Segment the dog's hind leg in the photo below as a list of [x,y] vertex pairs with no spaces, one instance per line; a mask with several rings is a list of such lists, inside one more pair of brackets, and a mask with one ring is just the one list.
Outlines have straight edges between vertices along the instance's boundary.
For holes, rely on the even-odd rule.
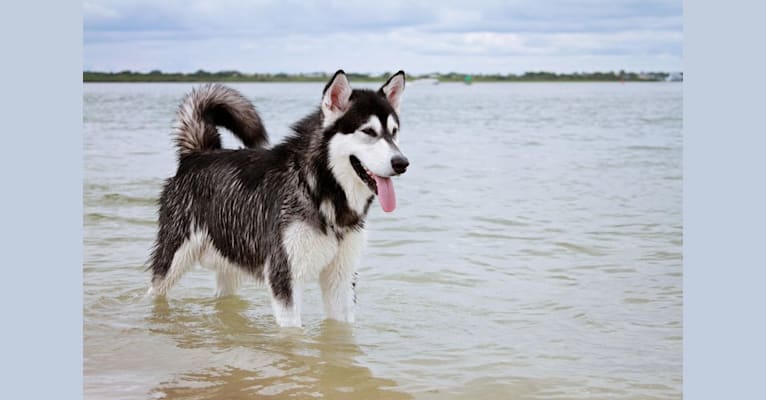
[[288,258],[282,248],[275,253],[270,258],[265,269],[264,276],[270,291],[273,311],[276,320],[279,326],[284,327],[301,327],[301,309],[302,286],[292,275],[288,263]]
[[355,319],[354,312],[356,301],[356,270],[365,241],[365,235],[364,231],[348,233],[339,246],[338,253],[331,263],[321,272],[319,281],[321,288],[326,318],[352,323]]
[[[152,282],[152,286],[149,291],[152,295],[161,296],[166,295],[168,291],[184,274],[195,266],[199,259],[200,253],[204,238],[204,235],[194,232],[177,246],[172,246],[173,242],[159,242],[155,251],[152,263],[153,275]],[[173,254],[169,263],[167,260],[169,254]]]

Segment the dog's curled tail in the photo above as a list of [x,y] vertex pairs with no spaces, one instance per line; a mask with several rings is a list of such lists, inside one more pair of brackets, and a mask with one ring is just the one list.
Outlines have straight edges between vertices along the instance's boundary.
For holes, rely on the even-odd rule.
[[217,126],[223,126],[236,135],[246,147],[251,148],[263,146],[268,140],[265,129],[252,103],[236,90],[219,84],[208,84],[193,90],[188,94],[179,107],[174,137],[180,157],[196,152],[223,148]]

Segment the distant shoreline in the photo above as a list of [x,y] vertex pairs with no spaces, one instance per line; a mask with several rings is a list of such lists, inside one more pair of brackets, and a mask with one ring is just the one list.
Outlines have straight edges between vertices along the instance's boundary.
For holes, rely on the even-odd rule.
[[[139,82],[143,83],[160,82],[325,82],[331,78],[329,74],[320,73],[304,74],[247,74],[236,71],[227,71],[215,72],[199,71],[192,73],[166,73],[159,71],[154,71],[146,73],[133,71],[107,72],[85,71],[83,75],[83,82],[89,83],[104,82]],[[631,82],[655,82],[664,81],[672,74],[665,72],[654,72],[640,73],[621,71],[617,72],[602,72],[567,74],[558,74],[550,72],[528,72],[519,75],[515,74],[479,74],[475,75],[462,73],[432,74],[408,76],[408,80],[413,81],[423,80],[436,81],[441,83],[456,82],[472,83],[477,82],[618,82],[622,81]],[[353,82],[381,82],[388,78],[389,74],[376,75],[358,74],[349,73],[348,77]]]

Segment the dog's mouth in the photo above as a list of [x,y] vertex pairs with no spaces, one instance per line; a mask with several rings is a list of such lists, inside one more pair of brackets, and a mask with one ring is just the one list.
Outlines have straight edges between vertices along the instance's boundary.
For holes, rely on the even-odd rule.
[[396,198],[392,181],[390,177],[382,177],[374,174],[365,167],[357,157],[350,155],[350,163],[360,179],[364,182],[373,193],[377,195],[382,208],[386,212],[392,212],[396,206]]
[[373,179],[374,174],[364,167],[359,159],[351,154],[350,158],[350,162],[355,171],[359,177],[370,189],[373,193],[377,194],[378,190],[377,185],[374,178]]

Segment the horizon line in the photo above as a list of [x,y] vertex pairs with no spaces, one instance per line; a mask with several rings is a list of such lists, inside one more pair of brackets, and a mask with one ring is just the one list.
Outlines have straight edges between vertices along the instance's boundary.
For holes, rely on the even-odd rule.
[[[560,75],[605,74],[658,74],[684,73],[682,70],[638,70],[640,71],[622,69],[618,70],[598,70],[566,72],[556,72],[551,70],[539,69],[534,69],[521,72],[479,72],[479,73],[460,71],[456,71],[442,72],[434,71],[423,73],[407,73],[405,70],[406,75],[416,76],[439,75],[461,75],[484,76],[520,76],[526,74],[536,74],[540,73]],[[333,75],[336,71],[329,72],[325,71],[285,72],[284,71],[272,72],[245,72],[234,69],[224,69],[214,70],[198,69],[192,72],[174,71],[165,71],[158,69],[152,69],[148,71],[127,69],[117,70],[101,70],[83,69],[82,73],[107,74],[123,74],[127,73],[138,74],[181,74],[185,75],[204,74],[231,74],[254,75],[284,75],[291,76],[308,75],[315,76],[322,75],[329,76]],[[393,71],[378,72],[351,72],[344,70],[347,75],[382,76],[390,75],[394,73]]]

